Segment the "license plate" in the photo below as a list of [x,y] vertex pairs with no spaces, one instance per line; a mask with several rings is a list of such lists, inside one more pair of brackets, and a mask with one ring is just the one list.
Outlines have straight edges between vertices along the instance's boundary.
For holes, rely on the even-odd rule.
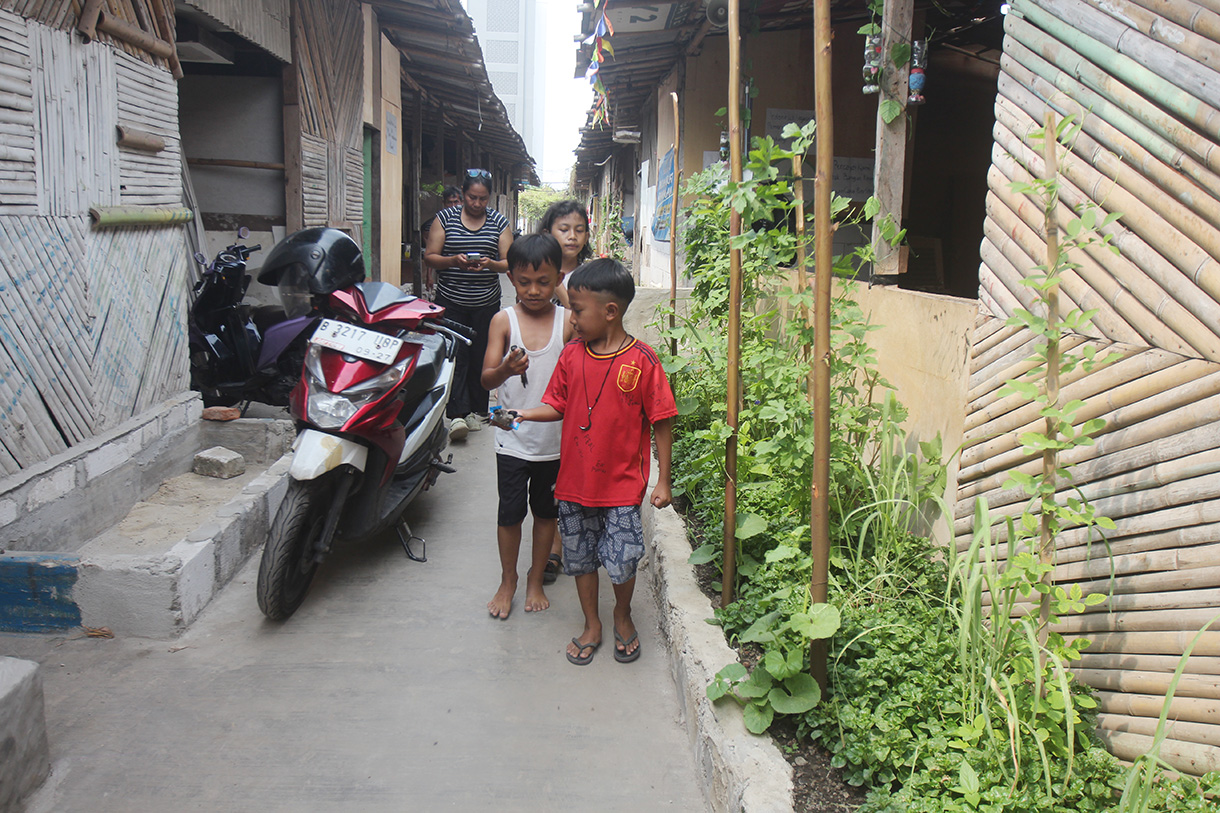
[[344,353],[384,364],[392,364],[404,342],[395,337],[335,320],[324,319],[318,326],[309,342]]

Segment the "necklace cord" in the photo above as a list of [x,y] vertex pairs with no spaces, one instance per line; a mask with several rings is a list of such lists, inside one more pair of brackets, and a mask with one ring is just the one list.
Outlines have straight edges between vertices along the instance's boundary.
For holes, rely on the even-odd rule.
[[630,338],[630,334],[626,334],[619,346],[612,355],[602,382],[595,398],[591,404],[589,403],[587,385],[587,376],[583,374],[588,356],[592,352],[586,343],[586,353],[582,356],[582,382],[584,387],[587,409],[586,424],[577,428],[583,431],[591,429],[591,415],[594,408],[599,402],[616,358],[623,349]]

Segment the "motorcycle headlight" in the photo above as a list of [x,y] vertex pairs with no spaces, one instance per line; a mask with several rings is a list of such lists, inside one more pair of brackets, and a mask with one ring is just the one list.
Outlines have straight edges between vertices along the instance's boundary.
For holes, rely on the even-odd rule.
[[321,365],[321,348],[316,345],[310,345],[306,358],[305,368],[308,387],[307,408],[307,417],[310,422],[322,429],[339,429],[347,423],[361,407],[378,399],[397,384],[404,372],[409,359],[405,359],[387,368],[382,372],[339,393],[332,393],[327,388]]

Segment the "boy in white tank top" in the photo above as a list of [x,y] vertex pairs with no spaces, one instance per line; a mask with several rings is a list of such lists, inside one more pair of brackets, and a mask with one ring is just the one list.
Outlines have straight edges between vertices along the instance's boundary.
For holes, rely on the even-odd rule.
[[[562,249],[550,234],[526,235],[514,242],[508,251],[509,277],[516,291],[518,303],[497,313],[491,322],[480,384],[486,389],[498,389],[500,406],[515,410],[539,406],[563,347],[573,334],[564,309],[552,303],[555,289],[561,281]],[[550,606],[543,588],[543,578],[557,528],[557,508],[554,491],[560,453],[561,424],[534,423],[514,431],[495,429],[498,496],[497,539],[502,570],[501,585],[487,606],[490,616],[503,620],[509,616],[518,579],[517,566],[524,519],[528,509],[534,513],[531,566],[527,576],[525,611],[543,611]]]

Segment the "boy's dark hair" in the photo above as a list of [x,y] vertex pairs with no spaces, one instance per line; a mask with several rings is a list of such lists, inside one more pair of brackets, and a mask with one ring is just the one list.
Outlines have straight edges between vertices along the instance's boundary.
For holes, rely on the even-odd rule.
[[576,258],[583,263],[593,257],[592,242],[592,235],[588,233],[590,229],[589,215],[586,208],[579,200],[569,199],[552,203],[545,212],[540,223],[539,232],[549,234],[557,220],[572,214],[577,214],[583,219],[589,239]]
[[608,295],[617,301],[624,310],[633,300],[635,292],[635,282],[622,263],[610,258],[600,258],[584,263],[572,273],[567,282],[568,291],[580,289],[596,293]]
[[550,263],[557,272],[562,268],[563,254],[559,243],[550,234],[528,234],[513,241],[507,253],[509,271],[525,266],[536,270],[546,263]]
[[460,200],[462,196],[462,190],[455,186],[450,186],[445,188],[441,196],[443,202],[444,201],[452,197],[456,197]]

